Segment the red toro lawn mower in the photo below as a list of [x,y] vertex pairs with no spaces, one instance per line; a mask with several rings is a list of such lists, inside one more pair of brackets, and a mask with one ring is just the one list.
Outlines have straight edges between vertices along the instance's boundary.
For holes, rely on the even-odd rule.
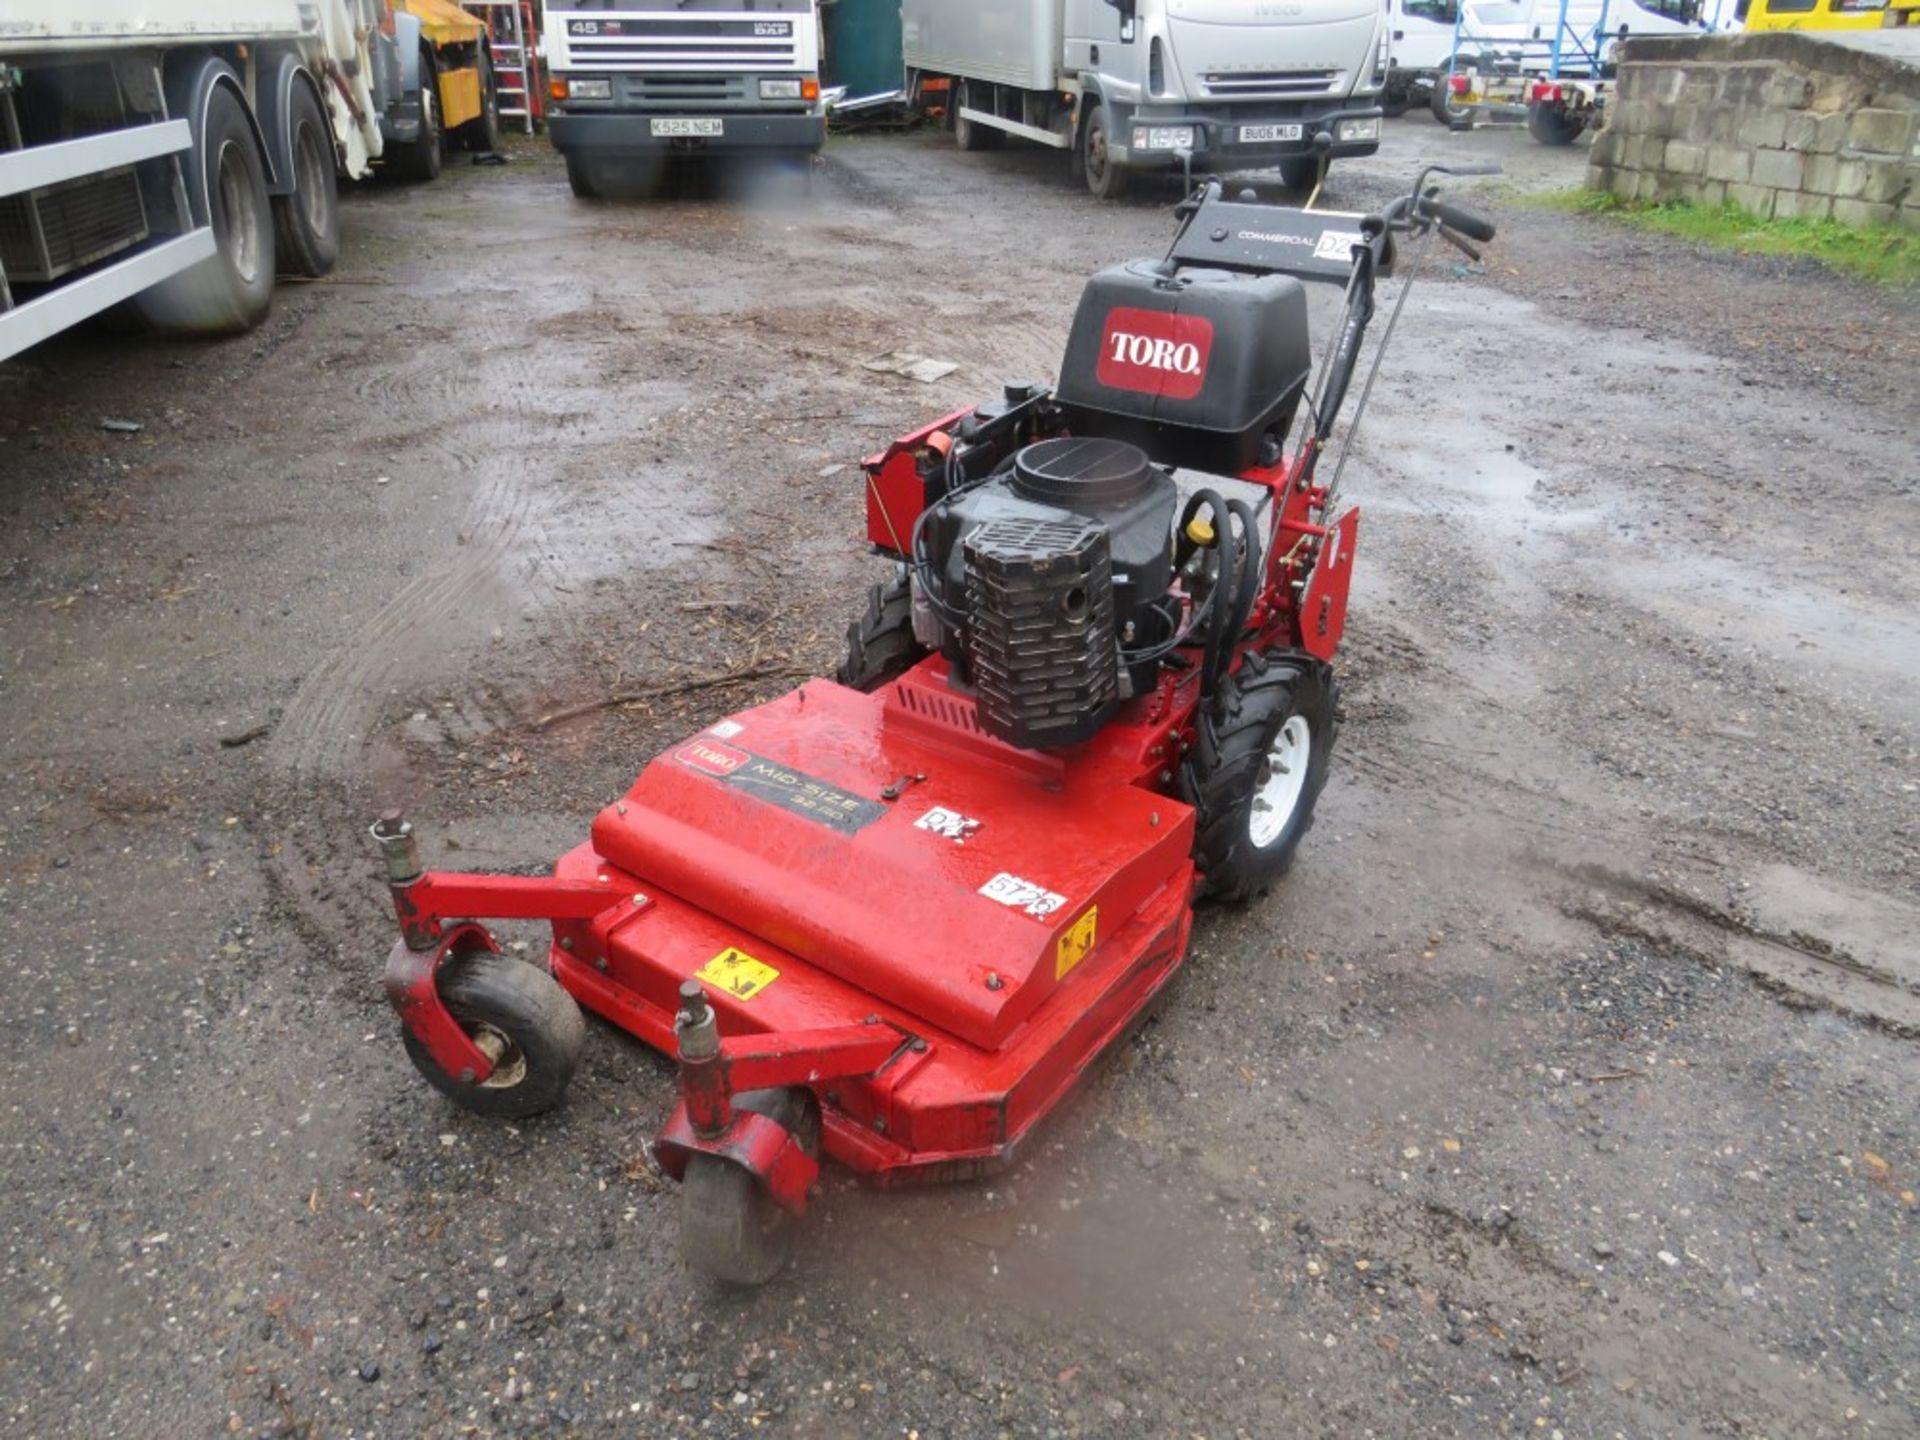
[[[1030,383],[928,425],[866,462],[868,540],[899,562],[893,581],[873,590],[838,675],[722,719],[653,760],[547,878],[422,871],[410,825],[394,814],[375,824],[402,933],[385,971],[410,1058],[435,1087],[478,1114],[524,1117],[560,1100],[585,1041],[580,1004],[679,1060],[682,1095],[653,1152],[683,1188],[682,1252],[692,1265],[734,1282],[764,1282],[784,1262],[824,1155],[881,1184],[955,1180],[1001,1165],[1169,980],[1184,958],[1196,899],[1253,897],[1285,873],[1311,821],[1335,742],[1334,654],[1343,630],[1358,518],[1317,475],[1399,239],[1440,234],[1469,252],[1493,227],[1436,201],[1425,171],[1411,193],[1372,216],[1267,207],[1207,181],[1183,205],[1169,255],[1102,270],[1084,290],[1055,391]],[[1344,285],[1345,309],[1311,397],[1306,280]],[[549,972],[500,955],[486,918],[550,920]],[[1296,449],[1284,448],[1303,401],[1308,414]]]

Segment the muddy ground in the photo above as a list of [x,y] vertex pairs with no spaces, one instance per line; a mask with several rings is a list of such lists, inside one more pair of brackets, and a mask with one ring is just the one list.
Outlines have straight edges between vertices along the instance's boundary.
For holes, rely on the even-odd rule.
[[[1891,1436],[1920,1432],[1920,964],[1916,964],[1916,306],[1798,264],[1727,257],[1514,202],[1514,192],[1573,183],[1581,158],[1506,135],[1450,136],[1412,116],[1377,160],[1336,170],[1329,204],[1377,204],[1425,157],[1505,155],[1510,175],[1479,190],[1503,230],[1484,267],[1442,257],[1411,299],[1345,485],[1364,517],[1335,774],[1296,872],[1263,903],[1203,915],[1189,964],[1155,1014],[996,1183],[917,1194],[869,1194],[834,1172],[794,1269],[759,1294],[722,1293],[675,1263],[676,1197],[643,1156],[675,1093],[667,1065],[601,1024],[564,1109],[512,1128],[454,1111],[409,1069],[376,982],[391,930],[363,824],[386,804],[408,805],[439,863],[539,868],[669,739],[825,666],[878,563],[862,553],[858,456],[1013,376],[1051,376],[1083,274],[1165,243],[1170,189],[1099,207],[1040,151],[963,157],[941,136],[836,140],[815,186],[698,190],[652,204],[575,202],[550,154],[348,197],[340,273],[284,291],[258,334],[213,346],[75,334],[0,368],[1,1035],[0,1414],[13,1435],[1491,1436]],[[859,368],[893,348],[958,362],[933,386]],[[759,678],[539,723],[619,694],[737,672]]]

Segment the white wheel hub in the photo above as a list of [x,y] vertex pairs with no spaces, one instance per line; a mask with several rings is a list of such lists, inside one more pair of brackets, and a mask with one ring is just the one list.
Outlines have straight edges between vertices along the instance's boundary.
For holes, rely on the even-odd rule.
[[1311,730],[1305,716],[1293,715],[1280,728],[1257,773],[1248,824],[1249,837],[1254,846],[1264,850],[1275,844],[1287,830],[1303,798],[1312,744]]

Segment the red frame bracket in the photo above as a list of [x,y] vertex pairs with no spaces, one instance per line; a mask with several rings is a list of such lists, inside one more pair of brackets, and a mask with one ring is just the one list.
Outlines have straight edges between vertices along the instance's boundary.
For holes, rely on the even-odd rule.
[[476,1084],[488,1079],[495,1063],[477,1046],[443,1004],[437,992],[436,973],[447,957],[459,951],[483,950],[496,953],[499,947],[485,927],[468,923],[446,931],[432,948],[417,948],[404,939],[395,942],[382,976],[386,995],[405,1026],[446,1074]]
[[744,1167],[781,1207],[797,1215],[805,1214],[808,1197],[821,1168],[795,1135],[775,1120],[752,1111],[738,1110],[728,1128],[718,1136],[704,1137],[695,1128],[683,1101],[676,1109],[652,1147],[661,1169],[677,1182],[683,1180],[689,1158],[696,1153],[711,1154]]
[[758,1033],[725,1038],[711,1055],[688,1057],[683,1037],[680,1065],[683,1098],[653,1146],[662,1169],[677,1181],[683,1176],[688,1156],[695,1152],[715,1155],[743,1166],[785,1210],[804,1214],[807,1196],[818,1173],[818,1163],[786,1128],[768,1117],[733,1105],[735,1096],[752,1091],[811,1087],[832,1080],[872,1074],[914,1041],[895,1028],[877,1023],[803,1031]]
[[420,949],[430,949],[439,941],[444,923],[458,919],[542,919],[551,921],[591,919],[616,905],[645,905],[646,898],[620,892],[603,872],[591,880],[430,871],[389,887],[404,940]]

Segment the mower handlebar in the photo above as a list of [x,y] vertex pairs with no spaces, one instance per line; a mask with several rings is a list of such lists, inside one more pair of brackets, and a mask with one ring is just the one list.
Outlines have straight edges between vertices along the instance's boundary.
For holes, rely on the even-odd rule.
[[1444,227],[1472,240],[1484,243],[1493,240],[1496,228],[1489,220],[1432,198],[1425,198],[1422,203],[1422,214],[1438,221]]

